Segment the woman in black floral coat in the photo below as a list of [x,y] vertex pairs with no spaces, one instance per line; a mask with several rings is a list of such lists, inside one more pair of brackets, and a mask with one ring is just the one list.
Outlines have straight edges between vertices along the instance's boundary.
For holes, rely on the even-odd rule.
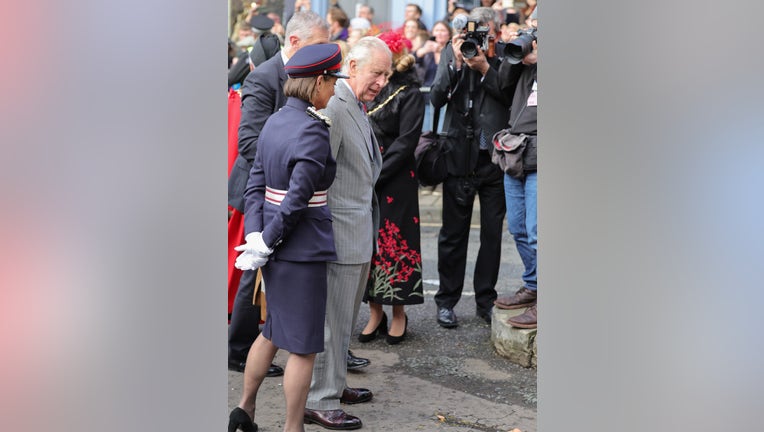
[[[387,334],[387,343],[394,344],[401,342],[406,335],[407,323],[404,305],[423,304],[422,269],[418,197],[418,182],[415,171],[414,151],[420,137],[425,105],[415,67],[415,57],[409,53],[410,42],[397,33],[387,32],[379,36],[390,48],[393,54],[393,71],[388,84],[368,107],[368,114],[383,157],[383,167],[375,187],[381,213],[377,254],[373,257],[368,287],[363,299],[370,305],[370,320],[359,336],[360,342],[369,342],[381,334]],[[383,311],[383,305],[392,305],[392,319],[387,329],[387,316]]]

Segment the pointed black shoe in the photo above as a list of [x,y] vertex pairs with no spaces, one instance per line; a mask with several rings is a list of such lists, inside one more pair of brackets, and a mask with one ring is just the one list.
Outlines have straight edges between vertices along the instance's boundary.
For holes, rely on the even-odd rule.
[[232,410],[229,417],[228,432],[235,432],[239,429],[244,432],[257,432],[258,428],[257,424],[252,421],[247,413],[242,409],[237,407]]
[[[274,364],[271,364],[265,375],[266,377],[270,377],[283,376],[284,372],[283,368]],[[228,370],[239,372],[243,373],[246,366],[246,362],[231,361],[229,360],[228,366]]]
[[406,314],[405,316],[405,322],[404,329],[403,333],[399,336],[393,336],[388,333],[386,340],[388,344],[393,345],[397,344],[403,341],[406,335],[408,322],[408,318]]
[[366,334],[360,333],[358,337],[359,342],[364,343],[373,341],[379,335],[383,335],[387,333],[387,315],[383,311],[383,316],[375,330],[371,334]]
[[371,363],[369,359],[357,357],[353,355],[352,351],[348,350],[347,355],[347,370],[357,370],[366,367]]

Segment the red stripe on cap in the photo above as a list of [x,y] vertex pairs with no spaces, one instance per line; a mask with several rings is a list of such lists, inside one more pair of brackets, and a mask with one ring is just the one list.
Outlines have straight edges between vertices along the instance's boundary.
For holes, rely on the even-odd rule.
[[329,57],[318,62],[316,62],[312,64],[300,66],[290,66],[290,69],[303,69],[312,67],[320,65],[324,63],[329,62],[327,61],[333,59],[339,54],[341,54],[341,51],[339,45],[335,45],[337,49],[333,55]]

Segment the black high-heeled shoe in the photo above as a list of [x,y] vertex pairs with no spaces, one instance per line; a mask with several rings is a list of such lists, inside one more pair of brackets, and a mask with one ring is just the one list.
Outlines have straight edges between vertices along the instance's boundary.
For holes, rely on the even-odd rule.
[[386,313],[383,312],[383,316],[375,330],[369,334],[360,333],[358,337],[359,342],[366,343],[374,340],[379,335],[383,335],[387,333],[387,324],[388,322]]
[[228,432],[235,432],[239,429],[244,432],[257,432],[258,428],[257,424],[253,422],[247,413],[242,409],[236,406],[231,412],[229,417]]
[[405,315],[405,322],[404,329],[403,333],[399,336],[393,336],[388,333],[386,339],[387,343],[391,345],[394,345],[399,343],[403,341],[406,335],[408,322],[408,318],[406,314]]

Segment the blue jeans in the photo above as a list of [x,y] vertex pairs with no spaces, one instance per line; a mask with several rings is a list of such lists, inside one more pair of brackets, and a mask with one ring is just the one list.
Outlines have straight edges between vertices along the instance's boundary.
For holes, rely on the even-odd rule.
[[533,291],[537,291],[537,172],[527,174],[523,179],[514,178],[504,174],[504,184],[508,229],[514,240],[525,269],[522,277],[526,288]]

